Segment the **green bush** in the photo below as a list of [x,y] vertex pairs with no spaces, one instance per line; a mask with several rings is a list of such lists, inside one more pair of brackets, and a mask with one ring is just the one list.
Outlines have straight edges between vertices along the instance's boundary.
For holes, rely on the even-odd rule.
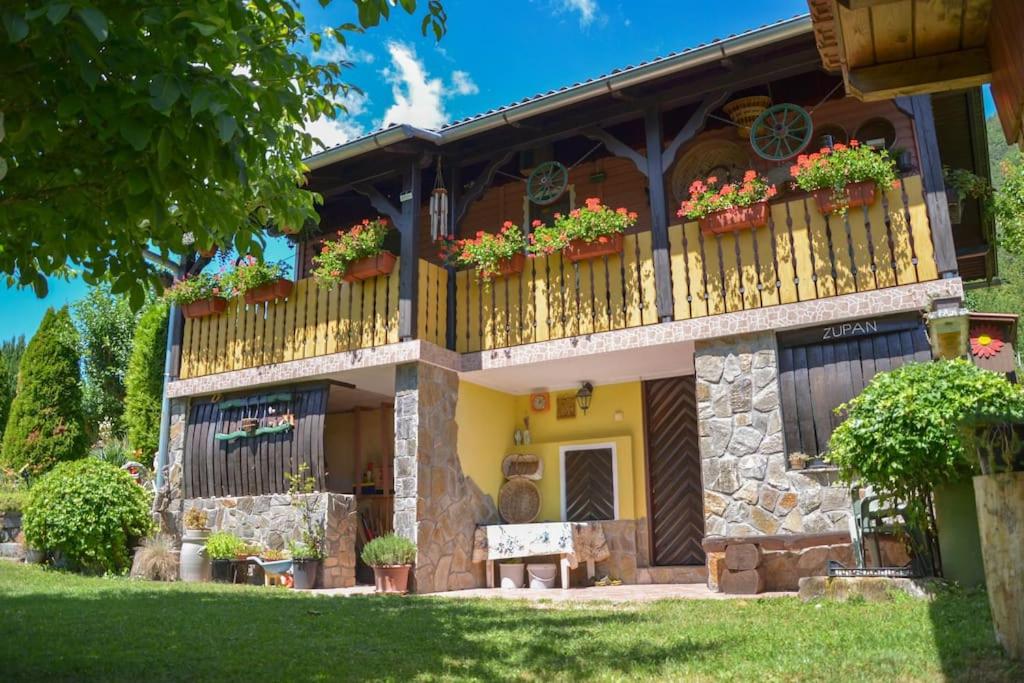
[[206,543],[206,551],[209,557],[216,560],[230,559],[234,559],[237,553],[241,552],[247,547],[244,541],[230,532],[217,532],[210,535]]
[[88,447],[84,424],[77,335],[67,308],[56,311],[48,309],[38,330],[28,345],[21,360],[16,395],[12,403],[0,458],[0,464],[17,471],[25,468],[32,474],[41,474],[59,462],[84,457]]
[[168,330],[168,306],[162,300],[150,306],[141,315],[132,340],[132,349],[125,377],[126,395],[125,409],[123,418],[129,442],[133,450],[139,451],[144,462],[149,462],[158,449],[165,356]]
[[92,458],[59,464],[32,486],[23,517],[23,527],[27,542],[32,547],[48,551],[59,551],[71,568],[91,572],[122,572],[130,567],[129,550],[137,539],[147,536],[153,526],[149,511],[150,496],[128,473],[114,466]]
[[9,512],[18,512],[24,509],[26,503],[28,498],[28,492],[24,490],[10,491],[6,491],[0,490],[0,513]]
[[397,536],[393,534],[388,534],[372,540],[365,545],[360,556],[364,563],[371,567],[379,566],[412,564],[415,560],[416,554],[416,546],[406,538]]

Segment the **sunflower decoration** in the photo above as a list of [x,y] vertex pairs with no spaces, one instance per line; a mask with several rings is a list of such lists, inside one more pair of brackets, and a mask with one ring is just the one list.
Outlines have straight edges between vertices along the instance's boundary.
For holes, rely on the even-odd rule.
[[971,329],[969,341],[972,355],[979,358],[991,358],[998,354],[1004,345],[1003,337],[1003,332],[995,326],[989,325],[980,325]]

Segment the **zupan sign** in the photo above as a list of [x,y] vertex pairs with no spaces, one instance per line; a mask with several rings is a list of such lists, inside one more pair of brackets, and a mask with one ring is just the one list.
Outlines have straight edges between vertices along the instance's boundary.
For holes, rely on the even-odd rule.
[[779,345],[783,348],[841,341],[851,339],[913,330],[922,326],[923,323],[919,314],[909,314],[842,322],[823,327],[806,328],[778,334]]
[[878,320],[867,320],[862,321],[842,323],[834,326],[823,328],[822,340],[836,339],[853,336],[859,336],[867,334],[874,334],[878,332]]

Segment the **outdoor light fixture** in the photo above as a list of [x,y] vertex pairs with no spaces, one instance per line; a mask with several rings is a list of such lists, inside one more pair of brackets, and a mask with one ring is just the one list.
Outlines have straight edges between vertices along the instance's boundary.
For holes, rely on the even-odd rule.
[[927,323],[933,356],[937,358],[951,359],[961,357],[966,354],[968,345],[968,330],[969,312],[962,304],[959,298],[946,298],[932,301],[932,310],[924,315]]
[[583,382],[576,394],[576,400],[580,409],[586,414],[591,404],[593,393],[593,385],[589,382]]

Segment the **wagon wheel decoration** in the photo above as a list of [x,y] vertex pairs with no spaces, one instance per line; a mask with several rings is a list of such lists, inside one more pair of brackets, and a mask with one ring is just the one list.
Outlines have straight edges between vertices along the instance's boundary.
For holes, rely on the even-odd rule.
[[564,165],[556,161],[548,161],[540,164],[533,170],[527,180],[527,193],[531,202],[540,205],[547,205],[556,201],[565,191],[568,185],[568,170]]
[[755,121],[750,130],[750,142],[755,152],[764,159],[771,161],[782,161],[792,157],[804,150],[810,142],[813,132],[813,124],[809,113],[800,106],[789,103],[783,103],[766,108]]

